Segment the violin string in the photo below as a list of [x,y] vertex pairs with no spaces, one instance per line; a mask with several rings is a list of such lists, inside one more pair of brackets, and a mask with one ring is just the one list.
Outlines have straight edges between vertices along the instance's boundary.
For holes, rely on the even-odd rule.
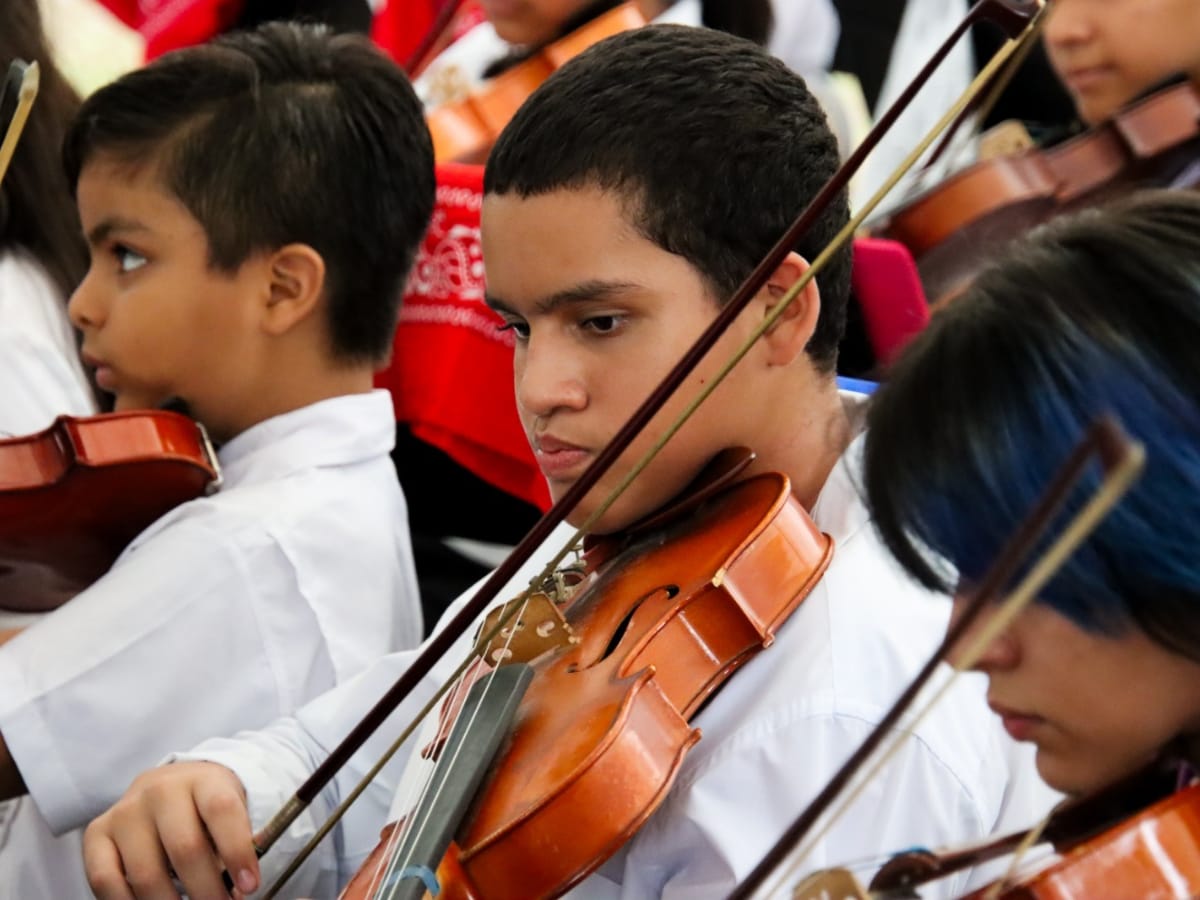
[[955,121],[938,146],[924,163],[919,174],[921,180],[932,173],[932,168],[944,154],[949,161],[946,167],[955,172],[955,157],[960,158],[975,147],[983,124],[1036,44],[1047,19],[1046,15],[1039,15],[1030,22],[1028,34],[1024,35],[1001,69],[979,93],[985,97],[972,111],[968,108],[973,124],[971,129],[964,131],[960,130],[961,119]]
[[1027,853],[1040,842],[1041,837],[1053,818],[1054,812],[1052,809],[1034,828],[1030,829],[1012,854],[1012,858],[1005,874],[992,885],[983,896],[982,900],[997,900],[1001,891],[1014,882],[1017,876],[1017,870]]
[[[749,351],[761,336],[772,328],[790,305],[824,268],[845,243],[852,238],[862,224],[929,147],[939,134],[945,130],[1013,52],[1015,42],[1010,40],[986,65],[952,106],[892,173],[859,211],[855,213],[806,270],[788,289],[769,313],[744,341],[635,464],[592,515],[581,525],[572,541],[588,531],[639,476],[700,406],[717,388]],[[1034,18],[1035,22],[1044,13],[1044,6]],[[1032,26],[1032,22],[1022,34],[1022,41]],[[564,558],[565,550],[556,560]]]
[[[852,237],[859,227],[910,167],[969,102],[971,88],[978,89],[1012,53],[1012,46],[1008,46],[993,57],[973,82],[967,93],[962,96],[871,198],[847,223],[797,280],[783,295],[771,311],[668,427],[580,526],[565,547],[561,549],[543,571],[537,583],[544,583],[571,550],[639,476],[696,410],[721,383],[752,347],[759,337],[771,328],[846,241]],[[528,591],[522,596],[528,598]]]
[[[393,803],[393,808],[402,808],[410,811],[402,824],[392,829],[377,861],[366,894],[370,897],[376,897],[392,864],[400,844],[414,829],[412,816],[415,811],[429,808],[429,790],[434,777],[434,769],[431,765],[428,771],[422,774],[415,784],[409,782],[401,775],[404,796]],[[465,676],[458,679],[444,702],[452,709],[459,705],[468,687]],[[414,748],[409,765],[421,765],[422,756],[419,749]],[[450,723],[443,724],[439,718],[426,720],[439,722],[433,736],[434,741]],[[401,868],[407,867],[411,862],[411,857],[403,861]],[[419,746],[423,736],[419,733],[415,736]],[[415,826],[418,834],[423,826]],[[398,890],[398,885],[392,892]]]
[[[366,896],[375,898],[392,866],[399,844],[414,830],[412,812],[428,808],[428,792],[434,778],[434,770],[432,766],[412,784],[402,776],[400,789],[404,794],[393,802],[393,808],[402,808],[411,811],[402,823],[391,830],[380,851],[367,887]],[[459,677],[444,702],[453,709],[459,702],[468,686],[464,677]],[[414,750],[409,765],[420,764],[421,755],[419,750]],[[432,737],[435,740],[450,723],[444,725],[440,722]],[[412,862],[410,858],[403,861],[402,869]],[[418,742],[423,738],[419,732],[415,737]],[[416,826],[418,834],[422,826]],[[398,885],[393,889],[392,894],[398,889]],[[427,717],[426,722],[435,721]]]
[[[412,834],[420,836],[427,826],[435,808],[447,787],[452,772],[461,754],[467,747],[466,735],[470,734],[485,707],[485,700],[493,688],[493,679],[488,678],[488,673],[479,676],[486,680],[478,702],[474,706],[464,728],[464,737],[456,742],[448,761],[442,771],[440,780],[435,787],[432,782],[438,777],[437,765],[431,769],[417,807],[424,810],[423,821],[414,827]],[[503,659],[510,655],[512,642],[515,638],[517,629],[511,627],[506,633],[502,632],[503,642],[494,658]],[[400,869],[407,869],[412,863],[412,855],[416,849],[416,838],[409,843],[408,857],[401,861]],[[382,900],[390,900],[399,892],[401,884],[400,880],[393,880],[392,888]],[[444,731],[448,743],[451,730],[457,725],[457,717],[454,723],[439,724],[439,734]],[[528,609],[529,597],[528,592],[521,602],[517,619]],[[471,686],[463,678],[460,697],[464,700]],[[463,715],[460,706],[458,716]],[[445,750],[444,744],[438,753]]]
[[[857,231],[860,226],[936,139],[962,111],[984,84],[988,82],[1013,53],[1015,42],[1011,41],[989,61],[972,82],[968,89],[866,203],[845,225],[798,279],[782,296],[771,311],[655,441],[622,478],[610,493],[584,521],[565,545],[545,567],[535,584],[541,584],[548,580],[567,555],[636,480],[687,421],[744,357],[762,335],[774,326],[790,305],[824,268],[832,257]],[[530,595],[528,589],[522,596],[523,602]],[[1033,28],[1032,22],[1021,39]]]
[[[790,304],[816,275],[840,245],[853,236],[854,231],[873,207],[869,207],[837,235],[834,242],[812,264],[735,356],[723,369],[704,392],[685,409],[667,434],[647,451],[620,483],[574,533],[571,538],[546,565],[535,583],[543,583],[549,579],[562,561],[656,456],[668,440],[745,354],[756,339],[775,323]],[[440,687],[422,709],[416,720],[404,728],[402,733],[288,865],[264,898],[272,898],[340,819],[369,783],[449,689],[448,682]],[[304,809],[307,804],[297,796],[287,803],[256,836],[260,856]],[[516,612],[515,607],[502,616],[490,633],[489,641]],[[460,664],[451,677],[456,680],[470,663],[469,659]],[[890,179],[888,187],[878,193],[878,198],[895,184],[897,175]],[[520,597],[527,598],[532,589],[528,589]]]
[[[402,730],[400,734],[331,813],[328,819],[317,828],[313,835],[283,870],[261,900],[273,900],[308,857],[345,814],[348,809],[361,795],[387,763],[426,719],[448,693],[456,687],[461,676],[474,661],[474,656],[469,656],[462,661]],[[483,642],[489,642],[498,635],[503,627],[520,612],[521,607],[515,602],[498,617],[496,623],[479,640]],[[289,814],[290,810],[286,809],[277,814],[277,818]],[[532,588],[519,596],[526,600]]]
[[[1103,480],[1092,497],[993,614],[955,661],[955,677],[945,679],[925,705],[915,714],[905,730],[897,733],[892,741],[860,775],[855,784],[841,798],[838,806],[830,810],[820,828],[816,829],[806,844],[802,845],[785,868],[785,877],[794,877],[799,865],[855,801],[868,784],[899,749],[902,742],[956,682],[956,676],[972,667],[997,637],[1007,629],[1018,614],[1037,594],[1116,505],[1139,477],[1146,461],[1142,444],[1130,441],[1125,456]],[[1036,829],[1035,840],[1042,830]]]

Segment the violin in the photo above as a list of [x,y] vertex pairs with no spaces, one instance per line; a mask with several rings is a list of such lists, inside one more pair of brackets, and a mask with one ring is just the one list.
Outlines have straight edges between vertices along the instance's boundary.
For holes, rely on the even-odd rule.
[[1200,786],[1192,786],[1161,800],[1098,837],[1071,848],[1061,860],[1043,871],[1002,887],[999,892],[986,888],[972,893],[964,900],[985,900],[988,896],[1001,900],[1080,900],[1099,897],[1134,897],[1146,900],[1185,900],[1200,896]]
[[45,612],[56,608],[103,575],[128,543],[142,530],[176,505],[217,490],[221,481],[217,458],[202,426],[177,412],[113,412],[89,417],[60,416],[49,428],[29,436],[0,440],[0,608],[23,612]]
[[[441,896],[443,876],[458,885],[450,896],[545,896],[568,889],[616,852],[667,792],[683,755],[696,738],[686,721],[751,655],[771,643],[779,627],[823,571],[832,546],[798,507],[783,474],[765,474],[720,490],[708,486],[683,503],[677,515],[663,515],[622,539],[607,564],[590,556],[591,567],[559,620],[548,612],[529,623],[521,611],[532,590],[503,608],[484,641],[503,629],[566,634],[564,645],[529,660],[539,673],[526,690],[541,697],[538,705],[521,697],[512,734],[506,734],[493,771],[510,776],[471,807],[455,848],[450,845],[382,877],[391,896],[412,896],[393,892],[393,876],[420,895],[427,889]],[[255,855],[263,857],[357,751],[473,625],[499,592],[628,448],[842,190],[867,155],[977,16],[986,16],[1016,34],[1024,33],[1041,8],[1039,0],[981,0],[843,165],[818,192],[729,299],[695,343],[563,495],[445,625],[434,634],[385,693],[254,837]],[[636,737],[655,709],[661,734],[613,767],[591,765],[606,749]],[[274,896],[370,780],[370,776],[353,791],[264,896]],[[775,306],[776,317],[809,284],[834,250],[827,248]],[[661,568],[637,580],[624,576],[645,558],[656,560]],[[543,691],[536,682],[556,677],[571,689]],[[369,891],[377,873],[361,871],[355,889]],[[600,587],[622,591],[622,603],[602,602]],[[850,239],[862,218],[848,222],[834,243]],[[396,751],[418,726],[409,722],[388,753]],[[768,315],[746,346],[775,323]],[[483,657],[495,665],[503,661],[487,648]],[[776,531],[775,521],[796,526],[786,532]],[[699,621],[700,612],[713,616],[713,623]],[[577,704],[589,715],[571,715]],[[602,798],[595,807],[581,801]]]
[[[792,496],[788,477],[774,472],[732,483],[753,456],[726,450],[682,501],[618,538],[603,538],[585,553],[588,570],[559,613],[554,602],[522,613],[521,631],[554,635],[551,649],[532,648],[516,655],[532,656],[533,677],[520,700],[500,753],[491,765],[447,856],[448,832],[432,860],[397,857],[405,870],[440,869],[438,885],[449,897],[516,898],[556,896],[591,873],[632,835],[665,797],[685,754],[701,737],[687,720],[749,658],[772,643],[774,634],[822,576],[833,554],[833,540],[820,531]],[[367,864],[340,895],[346,900],[368,898],[377,884],[396,880]],[[488,644],[483,657],[506,668],[513,660],[512,647]],[[422,881],[412,875],[417,897],[426,890]]]
[[520,106],[546,78],[567,61],[597,42],[620,32],[645,25],[646,21],[633,2],[627,2],[603,14],[566,36],[542,48],[534,55],[493,78],[485,85],[462,100],[441,105],[426,114],[426,121],[430,130],[436,162],[483,163],[498,135]]
[[908,247],[916,260],[926,292],[935,308],[955,296],[1002,243],[1061,213],[1096,204],[1115,193],[1146,185],[1166,183],[1189,162],[1200,156],[1200,90],[1187,82],[1165,87],[1124,108],[1107,121],[1074,138],[1047,149],[1029,148],[1018,153],[981,161],[957,173],[898,208],[870,230],[878,236],[895,239]]
[[[1011,881],[1002,880],[971,892],[962,900],[1080,900],[1098,897],[1131,897],[1169,900],[1200,897],[1200,784],[1177,790],[1178,766],[1163,759],[1093,794],[1062,803],[1048,819],[1040,837],[1054,848],[1059,857],[1038,870]],[[971,849],[944,854],[916,851],[901,854],[884,865],[870,882],[870,896],[914,896],[915,887],[1015,849],[1029,837],[1026,831]],[[812,895],[807,887],[802,896]]]

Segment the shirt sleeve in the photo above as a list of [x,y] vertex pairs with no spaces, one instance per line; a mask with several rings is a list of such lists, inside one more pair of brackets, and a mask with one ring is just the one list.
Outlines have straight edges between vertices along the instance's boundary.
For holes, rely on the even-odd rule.
[[[421,730],[397,744],[399,736],[434,695],[445,672],[436,671],[426,676],[302,813],[262,860],[264,884],[269,885],[386,753],[392,756],[341,820],[333,836],[320,845],[288,883],[289,896],[330,896],[357,871],[377,844],[383,826],[418,803],[420,765],[406,770],[415,748],[428,741],[428,730]],[[252,823],[256,829],[266,824],[408,668],[419,651],[411,650],[389,654],[352,679],[303,706],[293,717],[280,718],[263,730],[239,733],[230,739],[207,740],[189,752],[170,755],[168,762],[201,760],[219,763],[232,770],[242,782]]]
[[[777,727],[766,725],[739,733],[714,753],[688,783],[680,783],[631,844],[617,865],[601,871],[619,885],[621,898],[653,896],[674,900],[726,897],[745,879],[871,729],[870,721],[845,715],[801,717]],[[805,874],[830,866],[851,866],[864,881],[883,860],[871,848],[943,847],[986,832],[982,818],[961,780],[918,739],[909,739],[826,834],[810,833],[811,848],[781,883],[774,882],[781,897]],[[962,892],[962,876],[945,880],[923,897],[957,896]],[[571,896],[604,896],[596,885]]]
[[[126,553],[100,581],[10,641],[0,652],[0,730],[38,808],[56,834],[83,825],[117,799],[132,778],[174,748],[191,745],[206,736],[246,728],[280,714],[295,685],[282,685],[287,666],[278,647],[268,644],[260,626],[262,591],[287,590],[287,563],[265,535],[252,545],[189,520],[164,529]],[[298,659],[331,682],[328,662],[312,655],[319,647],[292,648]],[[292,603],[301,617],[310,613],[304,605]],[[320,640],[315,627],[307,640]]]

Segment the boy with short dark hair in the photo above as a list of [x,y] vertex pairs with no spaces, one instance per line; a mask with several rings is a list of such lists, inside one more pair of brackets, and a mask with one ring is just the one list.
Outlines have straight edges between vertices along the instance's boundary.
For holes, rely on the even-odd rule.
[[[481,227],[490,302],[516,336],[515,369],[518,411],[554,497],[561,497],[710,321],[735,288],[837,167],[836,144],[803,81],[748,42],[703,29],[650,26],[604,41],[561,68],[519,111],[489,157]],[[836,547],[828,570],[763,651],[741,667],[690,721],[704,736],[685,756],[669,793],[634,838],[574,889],[580,896],[727,897],[881,717],[940,640],[950,607],[906,580],[875,537],[855,486],[863,397],[838,393],[834,370],[847,293],[848,250],[798,297],[627,492],[600,518],[599,533],[617,532],[673,499],[721,449],[742,444],[758,452],[754,471],[780,471]],[[401,652],[266,730],[207,744],[138,779],[120,803],[90,826],[85,850],[93,887],[102,898],[170,895],[166,859],[195,896],[219,892],[219,864],[248,892],[269,879],[396,734],[385,726],[263,860],[262,878],[250,844],[253,823],[260,827],[413,658]],[[962,685],[919,725],[889,766],[804,864],[808,869],[914,845],[941,846],[1030,821],[1049,805],[1027,763],[987,714],[974,685]],[[848,218],[843,197],[775,272],[666,408],[569,518],[581,523],[665,425],[808,269],[808,263]],[[331,894],[361,865],[385,822],[398,772],[386,773],[337,826],[338,841],[326,842],[286,890],[298,896]],[[401,721],[427,698],[438,681],[431,676],[390,721]],[[518,591],[562,542],[552,540],[509,588]],[[192,850],[207,833],[219,856]],[[943,889],[960,894],[969,876],[957,875]],[[434,668],[444,678],[462,655]],[[399,799],[391,813],[405,816],[411,807]]]
[[402,72],[365,41],[293,26],[273,26],[168,56],[96,92],[83,106],[66,141],[65,159],[91,255],[90,268],[70,301],[70,317],[82,331],[84,360],[120,411],[180,403],[205,425],[218,446],[225,484],[216,494],[173,509],[138,536],[102,579],[0,649],[0,792],[20,799],[0,837],[0,881],[21,896],[72,897],[87,894],[76,830],[114,801],[135,774],[181,744],[261,725],[353,675],[382,654],[417,643],[422,630],[403,499],[389,458],[395,426],[388,394],[373,390],[372,374],[390,348],[402,284],[430,216],[433,198],[432,150],[419,104]]

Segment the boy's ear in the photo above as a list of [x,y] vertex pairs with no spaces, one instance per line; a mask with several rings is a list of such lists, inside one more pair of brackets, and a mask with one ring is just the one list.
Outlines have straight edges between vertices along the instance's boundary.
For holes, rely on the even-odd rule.
[[[804,352],[816,329],[821,307],[817,282],[814,278],[795,297],[761,339],[766,346],[768,363],[772,365],[788,365]],[[770,277],[759,295],[763,302],[764,316],[771,314],[790,290],[810,268],[810,264],[796,252],[791,252]]]
[[326,269],[322,256],[309,245],[294,242],[274,251],[266,261],[268,284],[267,301],[262,311],[262,325],[270,335],[282,335],[307,318],[317,307],[324,293]]

